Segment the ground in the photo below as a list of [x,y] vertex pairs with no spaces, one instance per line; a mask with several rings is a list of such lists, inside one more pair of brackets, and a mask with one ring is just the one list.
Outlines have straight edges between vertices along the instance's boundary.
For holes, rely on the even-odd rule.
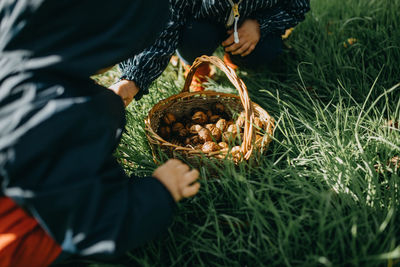
[[[400,168],[395,157],[400,155],[400,131],[398,125],[400,118],[400,16],[400,1],[314,0],[305,21],[296,27],[287,41],[284,53],[275,68],[258,72],[239,70],[238,74],[248,87],[251,99],[268,111],[276,120],[274,139],[266,153],[257,160],[257,166],[249,167],[245,162],[236,167],[228,162],[212,174],[206,169],[201,169],[201,190],[197,196],[179,203],[172,225],[164,235],[143,247],[130,252],[125,259],[112,266],[400,266]],[[182,68],[170,65],[160,78],[152,85],[150,94],[127,108],[127,127],[119,149],[116,154],[127,173],[150,174],[155,167],[145,134],[143,121],[154,104],[166,97],[178,93],[184,81]],[[234,91],[222,72],[218,72],[215,80],[208,83],[208,90]],[[93,78],[107,87],[116,80],[119,74],[116,67],[104,75]],[[105,266],[101,263],[84,262],[91,266]]]

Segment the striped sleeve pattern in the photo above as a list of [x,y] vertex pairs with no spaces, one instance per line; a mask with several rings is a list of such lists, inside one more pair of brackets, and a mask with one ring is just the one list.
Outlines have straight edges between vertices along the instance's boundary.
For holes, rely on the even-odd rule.
[[305,13],[310,10],[310,0],[286,0],[281,2],[273,11],[273,12],[267,15],[261,13],[256,16],[257,20],[259,21],[260,25],[261,38],[269,34],[284,34],[285,30],[293,27],[305,19]]
[[122,73],[121,79],[133,80],[140,89],[134,99],[139,100],[143,95],[148,93],[148,89],[152,81],[159,77],[168,64],[171,57],[173,55],[178,44],[180,29],[186,22],[186,18],[185,14],[190,1],[184,0],[172,0],[170,4],[171,6],[171,11],[170,18],[165,28],[161,33],[159,37],[154,44],[146,49],[142,52],[127,60],[120,63],[119,67]]
[[[212,0],[170,0],[170,20],[156,42],[150,47],[141,53],[119,64],[122,74],[122,79],[133,80],[140,89],[139,93],[135,96],[136,100],[140,99],[142,95],[148,93],[148,88],[152,81],[159,77],[169,63],[170,57],[174,54],[178,44],[180,32],[189,17],[196,19],[206,19],[218,23],[224,28],[232,8],[228,1]],[[261,38],[269,34],[283,34],[285,30],[296,25],[305,18],[305,14],[310,8],[310,0],[243,0],[239,6],[240,18],[240,22],[250,17],[259,20],[260,26]]]

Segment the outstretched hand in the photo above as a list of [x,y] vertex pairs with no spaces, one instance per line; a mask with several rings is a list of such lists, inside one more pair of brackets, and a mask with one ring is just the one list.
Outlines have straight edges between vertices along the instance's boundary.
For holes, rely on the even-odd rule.
[[124,80],[122,80],[118,82],[108,88],[121,97],[126,107],[127,106],[128,106],[131,101],[132,101],[134,97],[139,91],[139,89],[134,81]]
[[228,30],[229,37],[221,44],[225,47],[225,52],[231,53],[233,55],[240,55],[243,57],[249,55],[255,48],[260,39],[260,26],[257,20],[251,19],[246,19],[243,23],[238,29],[239,43],[234,43],[234,35],[233,30]]
[[198,182],[196,182],[199,176],[199,172],[194,169],[190,170],[189,166],[176,159],[170,159],[164,164],[156,169],[153,174],[153,177],[157,178],[169,191],[176,202],[180,201],[183,198],[194,196],[199,191],[200,185]]

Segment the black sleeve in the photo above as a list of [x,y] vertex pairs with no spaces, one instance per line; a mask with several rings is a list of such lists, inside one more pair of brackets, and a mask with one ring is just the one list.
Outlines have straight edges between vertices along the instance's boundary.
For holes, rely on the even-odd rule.
[[284,34],[285,30],[293,27],[305,19],[305,13],[310,10],[310,0],[282,0],[276,8],[269,12],[261,11],[256,14],[256,18],[260,25],[261,38],[262,38],[269,34],[278,34],[280,35]]
[[112,156],[125,125],[123,104],[121,98],[106,88],[96,85],[88,77],[99,69],[109,66],[127,58],[133,52],[137,52],[152,43],[167,18],[164,11],[169,6],[166,0],[117,0],[113,1],[97,0],[84,1],[72,0],[42,0],[28,1],[19,0],[0,2],[0,61],[2,66],[0,73],[0,194],[11,198],[35,217],[43,228],[58,242],[67,253],[89,256],[113,257],[139,245],[163,231],[171,219],[174,204],[167,190],[154,177],[130,179]]
[[[42,120],[38,116],[21,125],[14,133],[23,133],[15,144],[8,149],[2,151],[0,161],[2,180],[2,192],[34,216],[45,230],[61,245],[64,252],[84,256],[94,256],[98,258],[114,257],[134,248],[153,238],[166,229],[172,218],[174,203],[173,198],[163,185],[155,178],[129,178],[112,155],[118,143],[125,123],[124,116],[124,108],[121,99],[110,90],[95,85],[89,80],[86,84],[79,81],[79,86],[97,87],[98,93],[83,97],[65,96],[52,100],[50,104],[46,104],[40,109]],[[37,77],[33,85],[41,92],[44,85],[44,91],[51,89],[54,85],[45,85],[52,78],[46,79],[41,83]],[[71,92],[71,81],[57,84],[57,88],[64,88],[64,92]],[[33,121],[39,124],[33,126]]]
[[172,3],[170,10],[170,18],[162,32],[154,43],[143,51],[124,61],[119,64],[119,67],[122,73],[121,79],[124,79],[134,81],[140,89],[137,95],[135,95],[135,99],[139,100],[143,95],[148,93],[148,88],[153,81],[160,76],[167,66],[171,57],[175,52],[178,45],[181,29],[186,22],[189,4],[189,0],[177,0]]

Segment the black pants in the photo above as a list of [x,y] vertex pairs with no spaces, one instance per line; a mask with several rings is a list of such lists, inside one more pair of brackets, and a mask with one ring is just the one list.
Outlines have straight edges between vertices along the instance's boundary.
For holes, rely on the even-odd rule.
[[[205,20],[192,20],[187,23],[185,28],[183,29],[177,51],[178,56],[187,64],[191,65],[196,58],[202,55],[211,55],[221,44],[224,40],[228,38],[227,31],[224,26]],[[254,50],[249,55],[242,57],[239,55],[230,55],[232,62],[239,66],[250,68],[255,68],[264,65],[270,64],[282,51],[282,40],[280,36],[276,35],[269,35],[259,41]]]

